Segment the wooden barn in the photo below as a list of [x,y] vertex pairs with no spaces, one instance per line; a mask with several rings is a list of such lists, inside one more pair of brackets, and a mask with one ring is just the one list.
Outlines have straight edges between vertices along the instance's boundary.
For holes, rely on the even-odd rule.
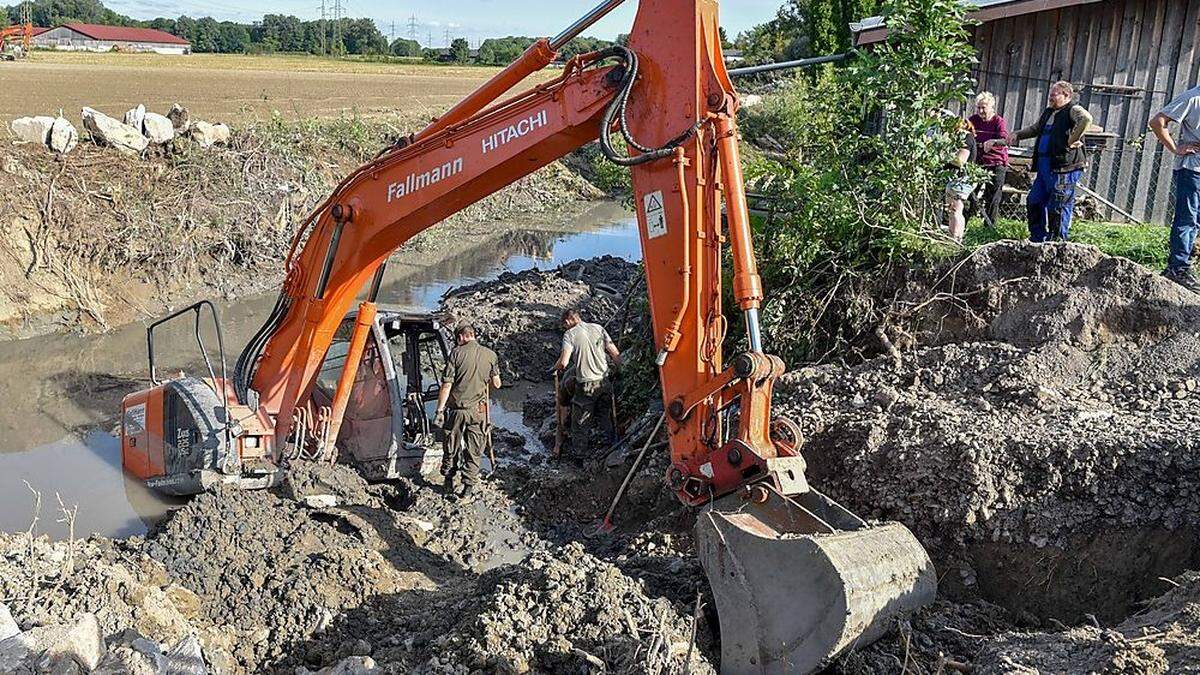
[[[1077,93],[1076,100],[1087,108],[1104,131],[1104,145],[1094,153],[1083,184],[1119,208],[1111,216],[1119,220],[1121,210],[1144,222],[1169,223],[1172,212],[1172,162],[1146,128],[1150,118],[1168,101],[1197,83],[1197,71],[1200,66],[1200,0],[973,0],[971,17],[980,23],[971,30],[979,61],[975,71],[979,89],[995,93],[998,111],[1014,129],[1034,123],[1045,106],[1050,83],[1062,79],[1074,83]],[[858,45],[868,45],[886,38],[886,26],[878,16],[851,25]]]

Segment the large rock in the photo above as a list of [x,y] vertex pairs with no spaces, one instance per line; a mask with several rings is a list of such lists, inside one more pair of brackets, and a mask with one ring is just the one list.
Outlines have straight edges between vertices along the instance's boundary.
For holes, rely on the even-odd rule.
[[144,134],[152,144],[164,144],[170,142],[175,136],[175,131],[172,121],[165,116],[151,112],[147,112],[144,116],[142,128]]
[[182,639],[166,652],[166,672],[170,675],[207,675],[208,671],[204,659],[200,642],[196,636],[192,635]]
[[129,126],[140,131],[143,127],[143,122],[146,115],[146,109],[144,105],[140,104],[138,106],[130,110],[125,113],[123,122]]
[[114,147],[128,154],[139,154],[147,148],[149,142],[138,130],[98,111],[84,107],[82,111],[83,124],[96,142]]
[[82,614],[75,624],[38,627],[16,635],[0,642],[0,672],[6,673],[32,669],[42,672],[70,672],[75,671],[90,672],[97,667],[102,657],[102,644],[99,625],[95,614]]
[[193,120],[188,131],[188,136],[202,147],[206,148],[216,144],[228,144],[231,136],[230,128],[224,124],[213,124],[199,120]]
[[0,603],[0,642],[21,633],[19,626],[13,618],[9,609],[4,603]]
[[49,145],[52,150],[61,154],[67,154],[76,147],[79,135],[77,130],[72,123],[62,117],[58,117],[54,121],[50,134],[49,141]]
[[191,119],[188,109],[175,102],[168,112],[166,116],[172,123],[176,133],[181,134],[189,129],[191,125]]
[[35,116],[33,117],[24,117],[15,119],[9,124],[19,143],[37,143],[45,145],[48,141],[54,121],[54,117],[44,116]]

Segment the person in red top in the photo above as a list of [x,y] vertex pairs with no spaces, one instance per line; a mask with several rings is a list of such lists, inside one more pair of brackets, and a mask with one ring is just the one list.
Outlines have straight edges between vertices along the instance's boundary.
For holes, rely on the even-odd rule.
[[1009,135],[1006,120],[996,112],[996,100],[991,92],[983,91],[976,96],[976,113],[968,119],[974,128],[980,150],[976,157],[976,162],[990,173],[991,179],[985,183],[981,204],[972,204],[972,212],[978,206],[982,206],[983,217],[986,225],[995,228],[998,222],[1003,194],[1003,188],[1009,162],[1007,147],[1001,143],[986,143],[998,139],[1002,141]]

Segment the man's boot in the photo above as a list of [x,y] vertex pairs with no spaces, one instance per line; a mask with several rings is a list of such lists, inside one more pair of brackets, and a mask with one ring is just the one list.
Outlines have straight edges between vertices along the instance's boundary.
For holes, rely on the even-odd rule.
[[1200,293],[1200,281],[1197,280],[1190,268],[1184,268],[1174,270],[1168,269],[1164,271],[1163,276],[1191,291]]

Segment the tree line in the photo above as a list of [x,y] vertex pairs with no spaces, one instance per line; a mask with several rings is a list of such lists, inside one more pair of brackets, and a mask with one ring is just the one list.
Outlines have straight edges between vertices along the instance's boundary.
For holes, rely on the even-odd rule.
[[849,24],[880,12],[881,0],[786,0],[773,19],[738,35],[735,44],[741,50],[746,61],[752,63],[764,63],[846,52],[853,46]]
[[[277,52],[340,55],[386,55],[440,61],[502,65],[515,60],[536,38],[513,36],[485,40],[473,56],[468,41],[462,38],[455,39],[447,49],[424,48],[415,40],[400,38],[390,42],[370,18],[330,20],[303,20],[295,16],[280,14],[265,14],[261,21],[250,23],[217,20],[211,17],[156,18],[148,21],[135,20],[105,7],[100,0],[33,0],[31,10],[33,25],[52,27],[67,23],[83,23],[152,28],[178,36],[189,41],[194,52],[223,53],[273,53]],[[581,36],[562,49],[565,58],[604,47],[612,42]],[[16,23],[21,15],[20,4],[7,7],[0,15],[0,26]]]

